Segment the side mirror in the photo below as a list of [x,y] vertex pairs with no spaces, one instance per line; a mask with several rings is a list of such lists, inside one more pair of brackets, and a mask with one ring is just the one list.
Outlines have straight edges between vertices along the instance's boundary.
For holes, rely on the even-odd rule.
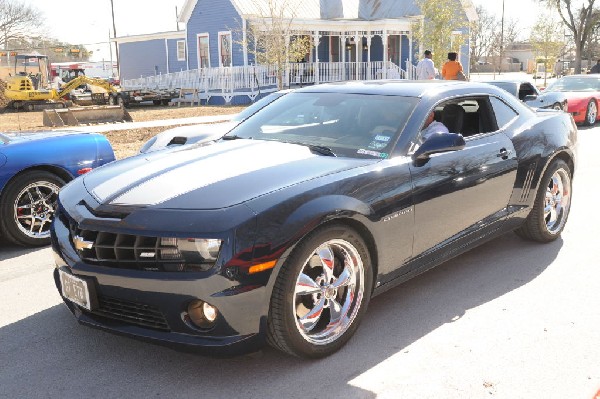
[[455,133],[438,133],[428,137],[414,153],[412,156],[413,161],[426,161],[432,155],[438,153],[454,151],[460,150],[464,148],[466,144],[462,135]]
[[527,102],[525,101],[532,101],[537,99],[537,95],[526,95],[523,100],[523,101]]

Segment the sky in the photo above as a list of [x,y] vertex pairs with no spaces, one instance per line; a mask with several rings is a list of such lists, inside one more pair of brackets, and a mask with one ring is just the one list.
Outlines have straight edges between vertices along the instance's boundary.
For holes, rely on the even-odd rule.
[[[95,61],[110,60],[110,55],[108,40],[112,30],[111,4],[110,0],[85,0],[78,2],[71,0],[22,0],[43,12],[46,22],[47,34],[59,40],[74,44],[81,44],[94,53],[91,60]],[[117,36],[135,35],[169,31],[177,30],[176,15],[176,7],[180,12],[185,0],[113,0]],[[500,18],[502,14],[502,3],[504,2],[505,18],[519,21],[518,26],[523,31],[521,39],[529,37],[528,31],[536,20],[538,15],[545,10],[534,0],[472,0],[475,6],[481,5],[486,9]],[[185,29],[184,25],[180,23],[180,29]]]
[[537,22],[538,16],[543,15],[547,12],[546,7],[539,4],[538,0],[471,0],[475,6],[481,6],[488,11],[493,14],[499,19],[501,19],[502,13],[502,7],[504,2],[504,12],[505,20],[509,19],[517,22],[517,26],[520,31],[519,40],[525,40],[529,37],[529,33],[533,25]]
[[[110,60],[110,56],[108,40],[112,30],[111,0],[84,0],[80,1],[66,0],[22,0],[43,13],[47,28],[43,33],[59,40],[74,44],[81,44],[94,53],[92,61]],[[186,0],[113,0],[117,36],[135,35],[177,30],[176,15],[176,7],[179,12]],[[180,29],[185,29],[184,24],[180,24]]]

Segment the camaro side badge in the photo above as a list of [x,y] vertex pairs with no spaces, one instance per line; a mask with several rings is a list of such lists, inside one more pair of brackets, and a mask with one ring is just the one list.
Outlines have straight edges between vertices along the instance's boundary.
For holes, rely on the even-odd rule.
[[412,206],[396,212],[384,217],[381,221],[386,222],[403,215],[405,215],[411,212],[412,212]]
[[73,237],[73,243],[77,251],[81,251],[85,249],[90,249],[94,246],[92,241],[87,241],[82,237],[81,237],[77,235]]

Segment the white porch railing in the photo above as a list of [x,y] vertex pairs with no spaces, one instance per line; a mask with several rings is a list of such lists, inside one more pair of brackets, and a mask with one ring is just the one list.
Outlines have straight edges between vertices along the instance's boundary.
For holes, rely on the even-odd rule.
[[[160,90],[175,91],[183,89],[196,91],[201,99],[207,100],[214,96],[222,97],[229,103],[233,97],[239,95],[247,95],[252,101],[261,92],[273,91],[277,89],[277,69],[273,66],[257,66],[246,66],[205,68],[138,78],[134,79],[124,80],[122,86],[124,90]],[[331,63],[327,62],[311,63],[289,63],[283,75],[283,86],[290,87],[301,85],[353,80],[406,79],[415,79],[414,67],[409,64],[409,70],[405,71],[391,62],[376,61],[376,62],[343,62]]]

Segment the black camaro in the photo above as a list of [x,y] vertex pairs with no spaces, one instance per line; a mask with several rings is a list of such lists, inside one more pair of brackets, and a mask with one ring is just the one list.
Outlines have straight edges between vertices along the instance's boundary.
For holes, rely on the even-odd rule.
[[[69,309],[82,324],[159,343],[200,349],[208,353],[239,353],[255,350],[267,342],[285,352],[302,357],[322,357],[337,351],[355,332],[372,297],[495,236],[512,231],[525,238],[543,242],[553,241],[561,234],[569,214],[577,129],[570,114],[542,110],[535,112],[509,93],[487,84],[448,81],[444,82],[379,81],[332,84],[308,87],[289,94],[262,109],[219,140],[134,157],[107,165],[64,187],[51,236],[56,259],[55,282]],[[432,115],[451,132],[426,135],[420,133]]]

